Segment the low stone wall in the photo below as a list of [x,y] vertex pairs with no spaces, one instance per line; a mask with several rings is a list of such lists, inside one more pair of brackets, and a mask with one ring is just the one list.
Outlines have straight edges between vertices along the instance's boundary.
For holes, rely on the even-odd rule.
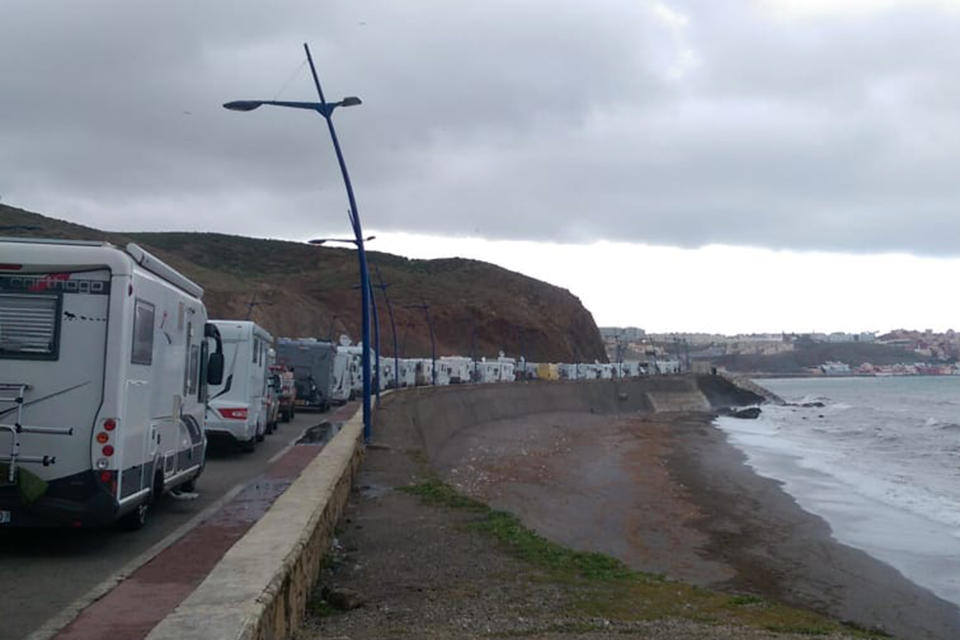
[[362,460],[362,418],[359,410],[341,429],[257,523],[232,547],[199,587],[149,634],[148,640],[279,640],[291,637],[304,619],[307,600],[319,574],[322,559],[328,550],[333,532],[347,501],[353,477]]

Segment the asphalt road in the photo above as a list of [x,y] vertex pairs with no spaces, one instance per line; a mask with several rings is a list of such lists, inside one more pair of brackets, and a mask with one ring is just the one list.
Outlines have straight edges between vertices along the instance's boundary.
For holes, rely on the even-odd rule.
[[0,640],[18,640],[26,637],[60,612],[185,524],[236,486],[264,472],[270,459],[294,440],[307,428],[324,420],[327,415],[299,413],[291,423],[284,423],[250,454],[213,448],[208,454],[207,467],[197,483],[198,499],[188,501],[176,500],[167,495],[151,510],[150,519],[144,529],[134,532],[111,529],[87,530],[57,529],[24,530],[18,529],[0,529]]

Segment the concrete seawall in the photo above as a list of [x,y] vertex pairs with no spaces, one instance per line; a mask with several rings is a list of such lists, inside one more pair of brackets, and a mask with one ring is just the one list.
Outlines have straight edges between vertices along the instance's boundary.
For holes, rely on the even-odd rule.
[[749,405],[763,402],[763,398],[751,391],[743,389],[723,377],[706,375],[687,375],[611,380],[517,383],[476,386],[425,387],[410,390],[396,396],[390,406],[394,408],[401,404],[415,430],[420,434],[426,455],[432,459],[447,440],[460,430],[478,424],[542,413],[561,412],[585,412],[603,414],[630,413],[653,413],[687,411],[710,411],[721,407]]
[[[362,421],[358,411],[253,528],[231,548],[198,588],[150,633],[147,640],[277,640],[290,637],[302,623],[307,603],[363,455]],[[460,430],[483,423],[538,414],[562,412],[608,414],[707,411],[723,406],[755,404],[763,399],[721,377],[692,375],[614,380],[547,382],[415,388],[387,396],[378,412],[374,434],[376,444],[406,446],[419,439],[428,458],[432,458],[448,440]]]

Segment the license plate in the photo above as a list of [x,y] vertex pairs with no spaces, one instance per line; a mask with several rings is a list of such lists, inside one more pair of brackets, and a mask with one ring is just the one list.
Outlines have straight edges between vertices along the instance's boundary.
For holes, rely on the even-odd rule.
[[4,510],[0,510],[0,524],[6,524],[11,522],[11,512]]

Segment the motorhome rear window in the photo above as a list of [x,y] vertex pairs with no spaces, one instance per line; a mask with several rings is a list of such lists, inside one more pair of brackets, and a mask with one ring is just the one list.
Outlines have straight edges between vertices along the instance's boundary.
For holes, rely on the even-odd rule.
[[16,294],[0,293],[0,358],[17,359],[37,359],[54,360],[58,358],[59,338],[60,296],[47,294]]
[[152,364],[152,358],[155,310],[154,304],[138,299],[135,304],[135,310],[133,330],[133,341],[131,359],[131,363],[135,364],[148,365]]

